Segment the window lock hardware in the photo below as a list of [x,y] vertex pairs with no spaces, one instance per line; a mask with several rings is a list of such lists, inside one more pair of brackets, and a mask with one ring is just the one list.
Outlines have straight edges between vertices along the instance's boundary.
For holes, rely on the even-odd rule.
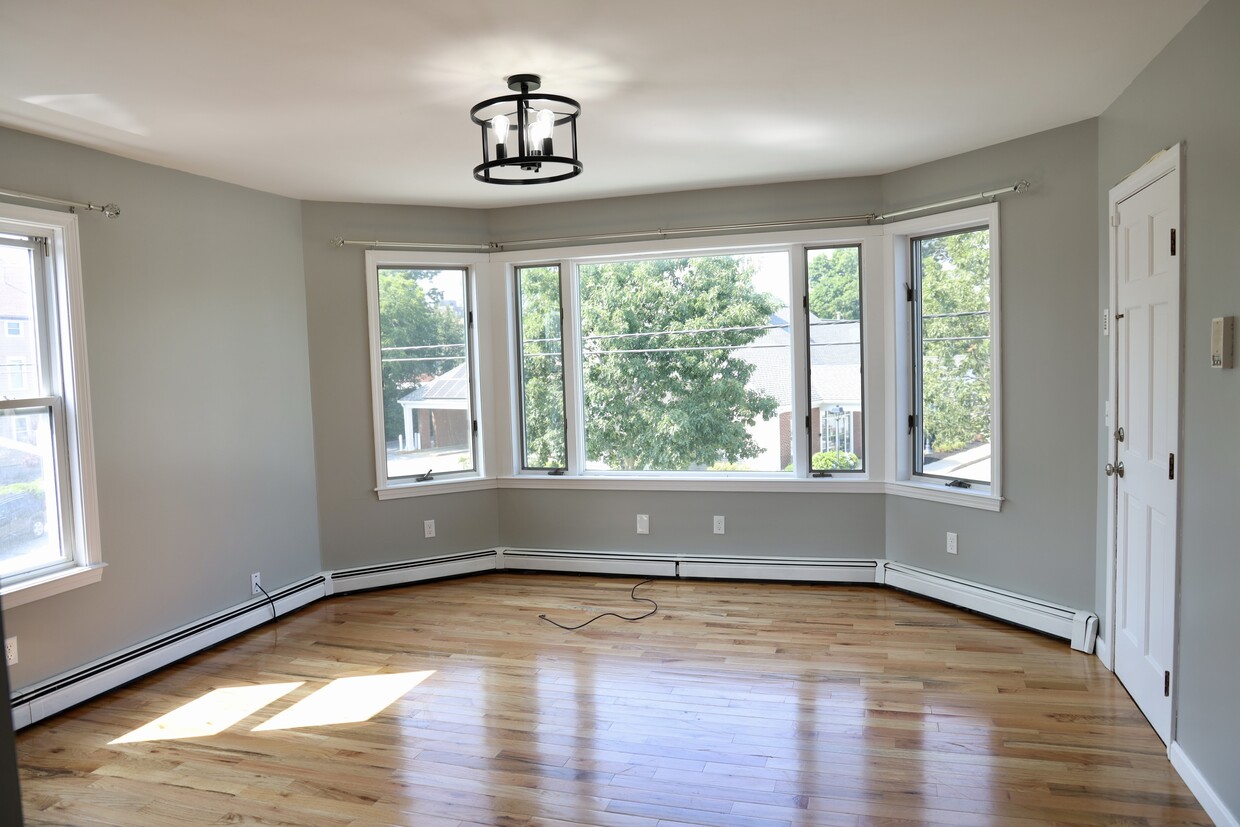
[[910,284],[906,283],[905,285],[906,293],[906,301],[910,302],[914,302],[915,298],[915,294],[914,289]]
[[968,489],[972,487],[971,483],[961,479],[954,479],[946,483],[946,487]]
[[420,482],[430,481],[433,479],[432,474],[432,469],[429,469],[424,473],[415,477],[415,481]]
[[811,475],[812,477],[817,478],[824,478],[833,477],[833,474],[831,472],[823,470],[814,470]]
[[566,469],[564,468],[554,468],[547,471],[548,475],[553,476],[564,476]]
[[913,433],[916,426],[917,418],[915,414],[910,414],[907,419],[908,431],[910,435]]

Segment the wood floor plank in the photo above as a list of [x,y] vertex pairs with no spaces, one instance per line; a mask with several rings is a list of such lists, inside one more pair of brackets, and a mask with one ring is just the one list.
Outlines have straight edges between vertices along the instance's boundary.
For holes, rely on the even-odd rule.
[[[870,587],[657,580],[638,591],[659,601],[660,612],[636,624],[605,619],[573,633],[553,627],[538,615],[576,624],[602,611],[629,612],[631,579],[498,573],[331,598],[17,734],[24,807],[29,824],[158,827],[235,823],[341,827],[809,827],[1209,825],[1210,821],[1171,767],[1162,744],[1110,672],[1062,642],[898,592]],[[217,689],[295,682],[300,686],[216,734],[123,743],[113,741]],[[387,676],[432,672],[365,720],[346,720],[363,701],[340,697],[290,729],[255,728],[312,701],[325,686],[375,686]]]

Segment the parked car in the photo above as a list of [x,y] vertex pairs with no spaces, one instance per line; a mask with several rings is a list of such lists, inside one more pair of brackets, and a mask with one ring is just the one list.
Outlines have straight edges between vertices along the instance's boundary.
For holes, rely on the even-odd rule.
[[46,503],[41,491],[24,491],[0,495],[0,543],[14,538],[27,536],[40,537],[46,532]]

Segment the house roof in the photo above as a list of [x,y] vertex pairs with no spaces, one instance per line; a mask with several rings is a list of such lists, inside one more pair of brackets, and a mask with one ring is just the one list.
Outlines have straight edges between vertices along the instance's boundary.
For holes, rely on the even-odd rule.
[[468,406],[469,394],[469,379],[468,364],[462,363],[397,400],[403,407],[418,409],[464,409]]
[[[853,321],[822,320],[810,313],[811,406],[838,404],[851,409],[861,404],[860,323]],[[774,326],[751,345],[738,350],[738,355],[756,366],[749,386],[775,397],[781,410],[790,409],[792,401],[792,377],[788,367],[790,334],[788,308],[771,315],[770,324]]]

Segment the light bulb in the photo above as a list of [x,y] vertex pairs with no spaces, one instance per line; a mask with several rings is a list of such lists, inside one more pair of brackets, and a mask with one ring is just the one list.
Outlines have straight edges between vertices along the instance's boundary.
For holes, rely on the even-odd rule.
[[508,118],[502,114],[496,114],[490,121],[490,125],[497,145],[501,146],[505,144],[509,130],[510,122]]
[[540,151],[544,154],[551,154],[550,142],[554,125],[554,112],[549,109],[540,109],[529,129],[531,142],[536,151]]

